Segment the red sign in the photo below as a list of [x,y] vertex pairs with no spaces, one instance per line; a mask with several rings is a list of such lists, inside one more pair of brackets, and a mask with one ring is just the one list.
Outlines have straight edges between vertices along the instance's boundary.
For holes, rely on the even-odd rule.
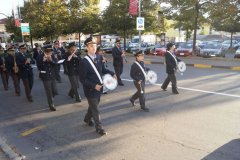
[[129,6],[129,14],[133,16],[137,16],[138,14],[138,0],[130,0],[129,3],[130,3]]
[[19,19],[15,19],[15,25],[16,27],[20,27],[21,24],[20,23]]

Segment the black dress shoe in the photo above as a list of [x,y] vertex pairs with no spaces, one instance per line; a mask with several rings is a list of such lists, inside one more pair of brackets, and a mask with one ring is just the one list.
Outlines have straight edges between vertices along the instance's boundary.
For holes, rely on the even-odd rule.
[[141,107],[142,110],[146,112],[149,112],[149,108],[145,107]]
[[87,125],[91,127],[94,126],[94,123],[91,119],[90,121],[84,120],[84,121]]
[[96,129],[96,132],[100,135],[102,136],[107,134],[107,133],[104,129],[100,128],[101,129]]
[[68,94],[69,97],[74,98],[74,96],[70,94]]
[[133,107],[134,106],[136,105],[133,99],[129,98],[131,99],[129,99]]
[[124,86],[124,84],[122,83],[118,83],[119,86]]
[[171,93],[175,94],[179,94],[179,92],[178,91],[174,91]]
[[49,106],[50,110],[52,111],[56,111],[56,108],[53,106]]
[[163,91],[167,91],[166,88],[161,87],[161,88]]
[[81,102],[81,99],[76,99],[76,102]]
[[30,102],[33,102],[33,99],[32,98],[28,98],[29,103]]

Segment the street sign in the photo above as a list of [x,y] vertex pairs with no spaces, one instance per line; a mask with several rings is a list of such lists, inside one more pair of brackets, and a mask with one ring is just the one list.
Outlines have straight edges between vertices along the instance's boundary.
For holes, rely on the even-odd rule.
[[137,17],[136,22],[137,30],[144,30],[144,17]]
[[29,35],[30,35],[30,32],[29,23],[21,23],[21,28],[22,36]]

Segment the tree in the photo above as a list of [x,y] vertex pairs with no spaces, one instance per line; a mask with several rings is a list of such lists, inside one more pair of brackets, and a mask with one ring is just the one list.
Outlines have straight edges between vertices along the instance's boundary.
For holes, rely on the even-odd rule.
[[239,32],[240,32],[240,18],[238,15],[240,8],[238,8],[238,0],[217,0],[212,4],[212,8],[210,12],[210,18],[212,26],[215,30],[219,31],[223,31],[231,33],[231,44],[230,49],[232,46],[232,37],[234,33]]
[[[130,17],[128,13],[129,5],[129,0],[112,0],[109,2],[111,2],[109,6],[105,11],[103,14],[103,28],[105,33],[118,34],[123,35],[125,30],[126,31],[128,35],[137,34],[136,25],[136,17]],[[159,27],[158,16],[158,12],[160,11],[160,7],[158,3],[151,0],[141,0],[142,4],[141,7],[141,16],[145,18],[145,30],[142,32],[159,33],[163,30],[164,30],[164,27]]]
[[14,36],[11,36],[13,41],[18,42],[20,42],[22,38],[21,35],[21,31],[20,27],[16,27],[15,24],[15,20],[13,16],[10,17],[9,16],[6,22],[5,27],[7,32],[12,34]]
[[[165,2],[169,4],[171,4],[170,5],[164,8],[165,13],[172,19],[178,21],[176,22],[181,22],[183,28],[194,31],[193,42],[193,49],[195,52],[196,46],[196,35],[199,24],[200,25],[204,22],[206,22],[206,18],[204,16],[205,13],[207,13],[209,5],[210,2],[211,4],[211,1],[207,0],[159,0],[159,2]],[[179,25],[179,23],[175,23],[178,24],[175,26]]]
[[40,2],[42,1],[25,2],[24,6],[22,10],[22,17],[24,22],[28,22],[30,26],[31,32],[32,37],[39,38],[46,37],[52,40],[52,39],[57,37],[62,34],[67,25],[66,25],[69,18],[69,14],[65,2],[61,0],[50,0],[52,1]]

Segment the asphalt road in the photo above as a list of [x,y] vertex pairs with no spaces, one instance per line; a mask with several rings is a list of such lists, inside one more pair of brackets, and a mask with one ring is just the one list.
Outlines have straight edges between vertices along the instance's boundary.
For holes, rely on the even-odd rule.
[[[146,104],[150,109],[149,113],[141,111],[138,106],[132,108],[128,99],[135,91],[135,89],[129,75],[130,65],[134,58],[129,58],[129,63],[125,64],[124,71],[122,77],[126,86],[120,87],[102,96],[100,108],[101,116],[104,127],[108,132],[108,135],[102,137],[98,136],[93,128],[86,126],[83,122],[83,118],[87,108],[87,103],[84,97],[82,103],[75,103],[75,101],[67,96],[69,85],[67,77],[62,72],[63,83],[57,84],[60,94],[55,98],[56,112],[50,112],[48,108],[45,93],[36,71],[33,92],[34,103],[30,103],[26,101],[24,93],[19,97],[13,96],[13,87],[11,83],[11,90],[4,92],[1,88],[0,95],[1,106],[0,109],[0,136],[6,139],[6,143],[12,148],[15,153],[26,156],[26,160],[160,160],[240,160],[240,110],[239,106],[240,100],[240,94],[239,71],[235,71],[223,69],[214,69],[188,67],[183,76],[177,75],[179,91],[180,95],[172,95],[170,86],[166,92],[160,90],[160,85],[166,77],[164,64],[151,64],[147,66],[158,73],[158,81],[156,85],[146,85]],[[111,62],[107,67],[112,68]],[[79,93],[83,96],[81,88]]]

